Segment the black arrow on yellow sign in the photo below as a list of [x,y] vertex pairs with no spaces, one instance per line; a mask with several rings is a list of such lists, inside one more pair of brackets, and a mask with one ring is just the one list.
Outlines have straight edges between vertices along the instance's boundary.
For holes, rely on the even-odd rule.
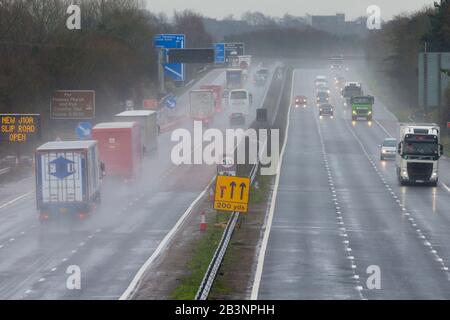
[[236,187],[236,183],[233,181],[234,182],[230,183],[231,189],[231,199],[233,199],[234,193],[234,188]]
[[244,194],[244,189],[247,187],[245,183],[241,183],[240,185],[241,191],[240,195],[240,199],[243,200]]
[[220,189],[221,189],[221,193],[220,197],[223,198],[225,189],[226,189],[226,186],[221,186]]

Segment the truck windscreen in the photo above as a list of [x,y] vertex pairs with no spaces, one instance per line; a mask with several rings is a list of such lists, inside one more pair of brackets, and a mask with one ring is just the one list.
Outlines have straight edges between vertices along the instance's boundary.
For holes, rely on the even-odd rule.
[[349,97],[356,96],[361,94],[361,89],[358,87],[346,87],[343,93],[344,97]]
[[357,104],[371,104],[372,102],[371,98],[367,97],[355,97],[352,99],[352,103]]
[[418,155],[437,156],[438,154],[438,145],[436,141],[405,141],[404,150],[404,154],[407,155]]
[[247,99],[247,92],[245,91],[234,91],[232,92],[231,93],[231,97],[229,98],[234,99]]

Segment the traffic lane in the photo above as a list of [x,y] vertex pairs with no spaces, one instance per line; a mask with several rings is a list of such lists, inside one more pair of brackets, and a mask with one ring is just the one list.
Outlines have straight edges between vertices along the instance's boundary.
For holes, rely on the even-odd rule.
[[[370,299],[418,299],[447,298],[449,289],[445,274],[438,269],[420,240],[403,215],[403,210],[392,196],[365,155],[358,141],[351,133],[347,118],[339,108],[336,121],[331,121],[323,126],[324,135],[335,177],[337,191],[346,226],[352,245],[352,253],[355,258],[358,276],[367,278],[367,267],[372,265],[379,266],[381,270],[381,290],[367,290],[366,286],[362,292],[364,296]],[[366,126],[367,131],[371,129]]]
[[[413,231],[422,230],[418,235],[420,237],[424,236],[423,243],[426,244],[430,243],[433,247],[427,246],[428,251],[436,250],[440,257],[432,255],[434,260],[443,259],[442,263],[437,264],[436,268],[447,268],[450,258],[450,249],[448,245],[450,238],[448,231],[450,227],[450,215],[447,209],[450,198],[450,193],[440,182],[437,187],[421,186],[400,186],[397,180],[395,168],[395,161],[378,161],[379,155],[379,148],[372,142],[380,137],[384,133],[376,127],[371,130],[363,130],[356,126],[355,130],[368,152],[374,160],[390,188],[395,195],[408,212],[409,216],[406,217],[410,223]],[[444,176],[449,174],[446,171],[441,168],[440,173]]]
[[[35,197],[33,192],[35,181],[33,176],[20,181],[0,186],[3,194],[9,194],[13,199],[21,198],[14,202],[8,205],[11,200],[4,202],[0,202],[0,236],[9,235],[17,221],[15,220],[20,220],[19,225],[30,224],[34,224],[36,216],[35,204],[30,205],[30,202],[34,202]],[[157,172],[156,180],[160,175],[165,175],[173,169],[172,162],[170,161],[171,149],[174,145],[170,140],[171,132],[161,134],[158,138],[158,149],[152,152],[149,156],[144,158],[144,170],[153,175]],[[215,69],[196,84],[199,86],[205,83],[221,84],[223,80],[223,69]],[[104,179],[103,186],[106,187],[114,183],[114,178],[108,176]],[[180,124],[180,128],[184,128],[188,130],[191,128],[191,122],[186,120],[185,122]],[[129,195],[133,188],[126,188],[120,192],[120,195]],[[144,188],[147,181],[142,179],[137,181],[134,187],[139,184]],[[22,197],[25,189],[29,195]],[[114,201],[118,197],[110,197],[110,201]],[[33,210],[22,210],[27,207]],[[188,96],[187,92],[182,96]],[[126,201],[126,198],[120,201]]]
[[5,208],[7,203],[13,201],[20,196],[25,194],[28,189],[28,192],[33,190],[35,182],[33,174],[28,177],[19,180],[5,183],[0,183],[0,211],[4,206]]
[[[190,183],[186,188],[189,192],[188,198],[180,197],[183,205],[174,201],[162,208],[155,206],[163,222],[174,217],[179,218],[183,211],[199,193],[213,173],[215,168],[200,168],[197,172],[190,166],[175,167],[170,165],[170,158],[162,157],[165,161],[161,160],[161,153],[169,154],[169,143],[162,148],[160,143],[157,156],[149,159],[147,164],[151,163],[155,165],[151,171],[161,173],[158,180],[152,177],[146,181],[142,179],[134,185],[112,184],[111,180],[104,185],[103,203],[100,209],[100,214],[96,215],[86,225],[80,226],[81,230],[66,230],[66,234],[60,230],[52,230],[50,236],[63,237],[59,240],[49,241],[42,248],[45,254],[55,258],[38,261],[31,267],[28,263],[22,264],[23,257],[30,256],[36,249],[30,239],[36,239],[40,232],[29,233],[28,237],[24,237],[21,242],[16,242],[14,249],[4,256],[5,274],[12,284],[1,294],[8,298],[17,298],[34,296],[39,297],[45,295],[45,286],[40,290],[30,288],[35,288],[37,284],[51,283],[45,276],[51,277],[53,268],[62,272],[56,285],[61,285],[61,280],[68,276],[63,273],[68,254],[77,254],[78,250],[74,247],[74,243],[83,244],[83,248],[94,248],[106,255],[108,251],[97,247],[94,241],[88,241],[99,232],[110,234],[118,226],[125,227],[132,225],[143,225],[140,221],[136,222],[135,212],[141,212],[141,217],[145,217],[144,213],[139,210],[142,200],[146,196],[146,192],[138,193],[143,190],[157,194],[159,189],[163,186],[165,181],[170,182],[170,178],[180,176],[180,169],[185,170],[188,176],[183,176],[182,180],[186,185]],[[130,278],[126,282],[113,281],[112,286],[116,294],[120,295],[129,283],[137,270],[148,255],[144,255],[139,263],[134,265],[135,271],[126,275]],[[117,260],[126,263],[134,260],[124,260],[120,258],[123,254],[119,251],[113,251]],[[127,236],[131,231],[120,233],[123,242],[127,240]],[[168,164],[169,171],[164,172],[160,169]],[[19,274],[13,270],[13,266],[19,267]],[[137,238],[144,236],[138,231]],[[68,238],[67,233],[71,235],[70,240],[64,241]],[[119,271],[120,267],[116,264],[115,268]],[[162,233],[159,242],[166,233]],[[101,253],[98,259],[103,260]],[[130,218],[128,212],[133,212]],[[171,184],[177,186],[179,182]],[[203,183],[196,185],[197,181]],[[8,289],[14,286],[14,290]],[[173,226],[172,220],[169,225]],[[90,286],[96,287],[95,283]]]
[[[1,184],[0,185],[0,217],[1,215],[2,205],[3,205],[33,190],[35,186],[35,179],[33,173],[30,176],[17,181]],[[212,70],[208,73],[195,84],[193,85],[193,89],[197,89],[201,86],[207,84],[212,84],[223,85],[225,81],[225,69],[219,68]],[[189,90],[181,95],[178,99],[180,103],[179,106],[185,116],[186,112],[186,108],[189,104]],[[159,137],[170,136],[170,133],[165,133]],[[165,140],[164,138],[161,139]]]
[[[90,285],[82,292],[75,292],[67,290],[62,284],[67,276],[63,274],[59,277],[55,276],[48,279],[43,283],[37,281],[25,298],[32,299],[37,296],[47,299],[61,298],[76,299],[92,298],[97,299],[105,299],[118,298],[122,293],[124,289],[123,285],[131,282],[134,273],[124,273],[120,269],[129,269],[131,265],[142,265],[146,259],[145,255],[136,252],[131,244],[124,245],[130,252],[130,256],[125,252],[118,260],[116,251],[122,252],[125,250],[103,250],[98,254],[99,245],[92,244],[85,249],[88,256],[91,249],[97,250],[97,254],[90,254],[90,257],[100,257],[98,261],[91,261],[79,253],[80,268],[96,276],[93,278],[89,277],[85,280]],[[177,220],[165,221],[159,217],[171,215],[175,212],[182,212],[186,207],[186,202],[191,202],[193,197],[196,197],[201,190],[193,193],[192,182],[194,178],[198,184],[203,186],[207,184],[215,173],[215,166],[192,165],[192,166],[181,166],[177,169],[177,173],[173,179],[164,180],[159,187],[161,191],[156,193],[147,202],[152,205],[152,210],[146,209],[146,216],[153,215],[155,220],[165,224],[159,227],[152,223],[150,227],[146,225],[146,221],[151,218],[147,217],[141,221],[135,221],[129,218],[121,224],[122,234],[142,234],[142,232],[132,228],[144,228],[152,239],[146,239],[139,235],[136,240],[125,238],[126,242],[138,242],[137,247],[143,246],[139,243],[145,243],[144,250],[154,250],[165,235]],[[118,270],[103,273],[91,272],[92,268],[101,270],[111,264],[115,265]],[[120,242],[120,239],[115,241],[115,237],[108,232],[103,232],[99,234],[110,239],[106,242],[112,247],[114,242]],[[54,288],[59,286],[60,290],[55,292],[49,291],[45,288]],[[111,273],[121,273],[112,277],[118,280],[111,283]],[[92,241],[95,243],[98,236]],[[138,206],[136,210],[143,209]],[[157,234],[152,234],[153,229]],[[99,282],[98,286],[92,285]],[[259,95],[257,99],[263,98]],[[131,217],[126,213],[127,218]],[[121,285],[116,284],[122,281]],[[142,217],[143,213],[137,217]]]
[[[322,159],[322,149],[314,118],[317,109],[314,105],[306,108],[292,109],[290,118],[289,135],[281,169],[280,178],[273,223],[266,254],[258,299],[357,299],[358,295],[356,291],[349,262],[346,257],[336,221],[336,214],[327,174]],[[295,74],[293,95],[300,93],[312,92],[307,70],[297,70]]]
[[[193,173],[200,179],[205,180],[209,178],[202,168],[195,169],[186,167],[176,179],[185,183],[185,188],[172,189],[171,185],[176,183],[172,181],[162,182],[160,191],[155,192],[148,196],[143,203],[138,203],[135,208],[121,215],[122,222],[113,228],[102,231],[95,235],[89,244],[82,248],[69,260],[57,266],[61,271],[53,274],[43,282],[35,281],[31,288],[32,292],[26,295],[26,299],[118,299],[131,281],[140,266],[144,264],[148,257],[158,246],[162,239],[178,220],[180,214],[186,210],[186,204],[192,202],[193,198],[197,197],[199,192],[188,185]],[[82,273],[81,290],[68,290],[65,286],[68,275],[64,273],[68,265],[78,265]]]
[[[391,137],[398,138],[399,123],[396,118],[395,115],[390,112],[386,105],[385,105],[380,101],[376,99],[374,107],[374,117],[375,125],[385,134],[380,136],[379,136],[377,145],[381,144],[384,138]],[[439,163],[440,169],[439,178],[441,187],[442,185],[446,191],[450,193],[450,160],[447,156],[442,156]],[[372,94],[371,88],[367,88],[367,91]]]

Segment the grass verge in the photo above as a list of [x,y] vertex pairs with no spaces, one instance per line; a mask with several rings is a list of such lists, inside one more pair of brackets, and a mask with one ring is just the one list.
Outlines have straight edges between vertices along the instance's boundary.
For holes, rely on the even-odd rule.
[[224,228],[231,215],[227,213],[216,213],[216,223],[208,226],[207,230],[201,240],[196,243],[192,249],[192,258],[187,264],[188,275],[182,278],[180,283],[176,289],[170,294],[170,299],[177,300],[194,300],[197,292],[206,271],[224,232]]

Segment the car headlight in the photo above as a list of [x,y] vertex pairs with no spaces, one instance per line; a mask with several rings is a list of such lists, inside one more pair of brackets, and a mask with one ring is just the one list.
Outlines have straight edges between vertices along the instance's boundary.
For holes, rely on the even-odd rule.
[[372,113],[372,111],[370,111],[369,110],[368,115],[371,115]]
[[356,115],[357,113],[354,109],[352,112],[353,115]]

